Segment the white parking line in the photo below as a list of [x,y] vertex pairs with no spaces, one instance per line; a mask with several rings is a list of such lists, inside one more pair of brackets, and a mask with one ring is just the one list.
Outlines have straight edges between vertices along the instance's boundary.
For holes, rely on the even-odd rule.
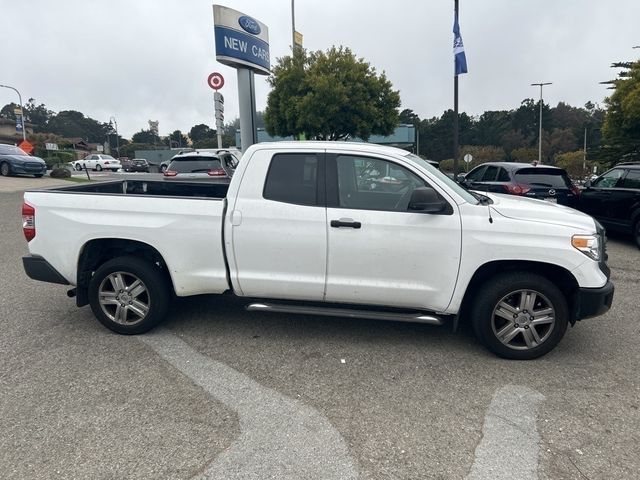
[[483,429],[483,437],[475,452],[475,459],[467,480],[537,480],[539,437],[536,427],[536,416],[538,405],[544,398],[543,394],[523,386],[507,385],[496,392],[486,413]]
[[241,434],[231,447],[221,454],[209,465],[201,479],[303,479],[344,480],[358,478],[356,463],[350,455],[343,439],[326,418],[314,409],[262,385],[228,366],[199,353],[173,334],[162,330],[139,337],[141,341],[148,345],[164,359],[211,395],[238,414],[240,422]]

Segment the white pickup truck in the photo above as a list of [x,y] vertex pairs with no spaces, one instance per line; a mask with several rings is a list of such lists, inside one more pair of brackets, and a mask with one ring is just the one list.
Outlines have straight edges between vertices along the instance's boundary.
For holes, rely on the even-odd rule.
[[25,271],[33,279],[71,285],[78,306],[90,305],[96,317],[107,327],[122,334],[144,333],[161,321],[173,296],[229,293],[246,298],[249,310],[444,324],[445,320],[457,326],[459,320],[471,322],[480,341],[498,356],[515,359],[534,359],[556,347],[570,323],[608,311],[614,293],[606,262],[604,231],[592,218],[577,211],[542,201],[497,194],[471,193],[415,155],[399,149],[368,144],[327,142],[285,142],[253,145],[245,153],[230,183],[201,184],[137,180],[97,183],[25,192],[22,223],[31,254],[23,258]]

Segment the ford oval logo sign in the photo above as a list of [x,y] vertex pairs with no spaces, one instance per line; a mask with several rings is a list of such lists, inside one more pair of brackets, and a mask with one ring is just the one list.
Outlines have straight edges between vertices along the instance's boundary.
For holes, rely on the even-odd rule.
[[252,18],[248,16],[241,16],[238,20],[239,25],[247,32],[254,35],[258,35],[261,33],[261,29],[257,21]]

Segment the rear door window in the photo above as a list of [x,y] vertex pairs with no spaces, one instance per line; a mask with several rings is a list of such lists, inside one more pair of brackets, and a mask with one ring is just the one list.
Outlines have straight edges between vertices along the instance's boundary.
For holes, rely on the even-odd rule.
[[498,176],[497,181],[500,182],[509,182],[510,180],[509,174],[508,174],[507,170],[503,168],[499,168]]
[[640,170],[629,170],[621,185],[621,188],[640,189]]
[[499,167],[495,166],[488,166],[483,175],[482,180],[484,182],[490,182],[495,181],[498,173]]
[[211,170],[221,169],[222,167],[220,160],[216,157],[193,156],[191,157],[184,157],[172,160],[169,166],[169,170],[175,171],[179,173],[205,173]]
[[546,169],[538,167],[533,167],[531,168],[524,168],[517,171],[515,175],[515,179],[517,183],[535,186],[554,188],[568,188],[571,186],[571,182],[565,171],[561,169]]
[[294,153],[292,154],[277,154],[272,158],[265,184],[263,195],[265,199],[300,205],[314,206],[318,204],[318,158],[316,154]]

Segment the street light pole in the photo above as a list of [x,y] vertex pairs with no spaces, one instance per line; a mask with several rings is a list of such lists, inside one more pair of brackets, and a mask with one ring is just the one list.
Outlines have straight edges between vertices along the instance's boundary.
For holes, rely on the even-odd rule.
[[[453,133],[453,164],[454,178],[457,178],[458,173],[459,141],[459,126],[458,103],[458,76],[456,72],[454,76],[454,104]],[[454,0],[454,17],[457,22],[459,15],[459,0]],[[454,66],[455,64],[455,54],[454,56]]]
[[24,113],[22,104],[22,100],[20,92],[14,87],[6,85],[0,85],[0,87],[11,89],[15,91],[18,95],[19,99],[19,103],[22,120],[22,131],[23,141],[26,141],[26,129]]
[[119,146],[119,139],[117,123],[115,117],[111,116],[110,118],[110,122],[113,122],[115,126],[116,138],[116,147],[118,159],[120,157]]
[[543,90],[543,86],[553,84],[550,82],[545,82],[541,83],[532,83],[531,86],[540,86],[540,103],[539,126],[539,147],[538,164],[542,164],[542,123],[543,101],[543,96],[542,92]]

